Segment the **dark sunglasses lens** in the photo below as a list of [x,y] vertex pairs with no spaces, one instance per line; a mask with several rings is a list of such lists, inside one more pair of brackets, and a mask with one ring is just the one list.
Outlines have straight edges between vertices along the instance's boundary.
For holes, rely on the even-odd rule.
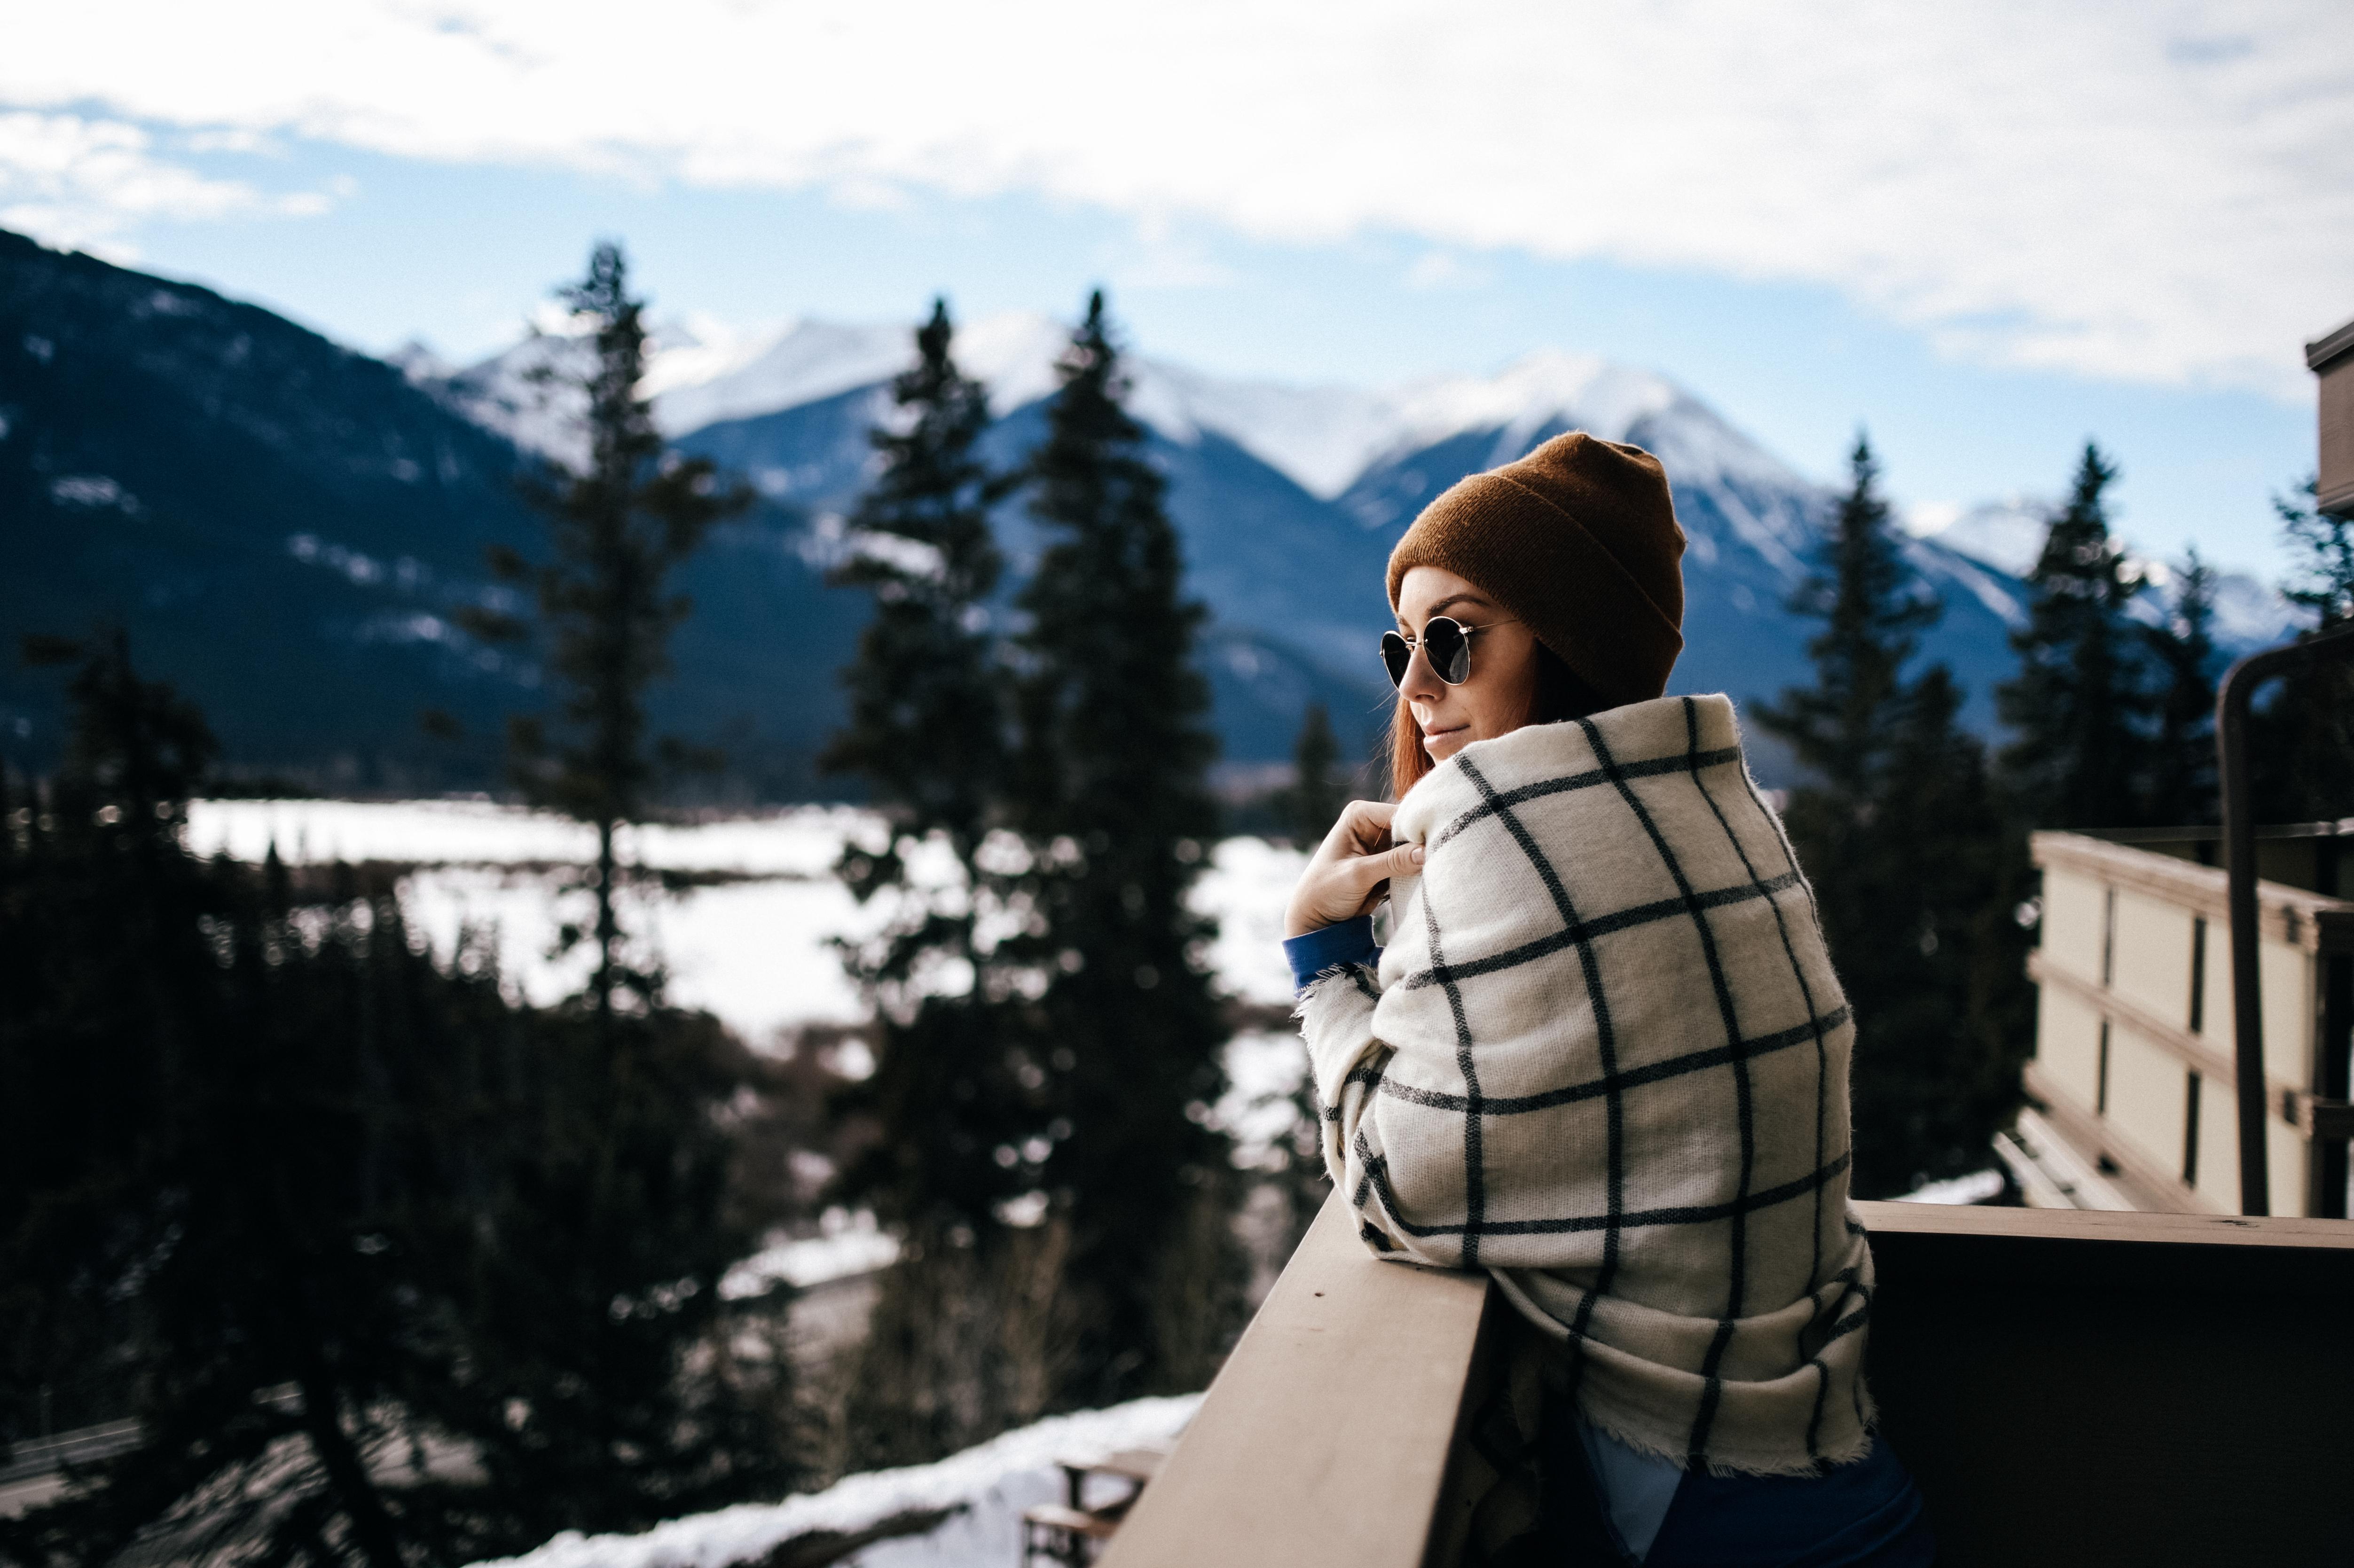
[[1459,623],[1447,618],[1437,618],[1425,628],[1423,640],[1426,656],[1434,672],[1448,684],[1459,684],[1468,679],[1469,672],[1469,641]]
[[1382,657],[1394,685],[1402,685],[1411,657],[1411,651],[1403,637],[1394,630],[1383,633],[1382,643]]

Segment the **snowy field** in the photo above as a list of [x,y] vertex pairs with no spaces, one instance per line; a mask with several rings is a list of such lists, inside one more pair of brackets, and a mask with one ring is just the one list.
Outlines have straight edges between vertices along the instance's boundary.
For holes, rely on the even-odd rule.
[[[625,897],[625,922],[668,969],[672,1001],[714,1012],[755,1049],[777,1050],[799,1025],[862,1022],[867,1009],[844,976],[831,940],[871,930],[875,916],[858,906],[831,873],[845,839],[879,831],[871,814],[843,807],[809,807],[691,825],[642,827],[624,834],[624,858],[656,871],[692,874],[700,881],[677,894]],[[198,800],[190,807],[188,838],[193,851],[259,863],[273,849],[290,864],[374,862],[407,867],[398,889],[408,920],[445,955],[469,928],[494,941],[503,971],[531,1001],[549,1003],[583,987],[591,958],[585,947],[559,959],[553,952],[560,925],[587,919],[588,895],[567,888],[594,853],[593,832],[567,820],[484,801]],[[1253,837],[1234,837],[1215,846],[1195,886],[1194,906],[1219,922],[1210,960],[1221,993],[1257,1004],[1288,1004],[1292,986],[1280,950],[1280,915],[1306,856]],[[1249,1031],[1235,1038],[1225,1053],[1232,1089],[1216,1108],[1215,1120],[1237,1137],[1237,1163],[1256,1167],[1292,1124],[1291,1095],[1307,1070],[1303,1047],[1289,1031]],[[815,1255],[778,1269],[807,1282],[834,1276]]]
[[[845,839],[876,831],[871,816],[847,808],[808,808],[693,825],[638,828],[626,837],[625,857],[652,869],[696,875],[683,893],[631,899],[628,920],[668,969],[673,1001],[711,1011],[756,1048],[776,1049],[797,1025],[861,1021],[866,1012],[829,943],[870,929],[870,921],[831,874]],[[553,1001],[581,986],[588,954],[552,955],[559,927],[586,914],[587,895],[567,888],[594,853],[593,834],[568,821],[491,802],[195,801],[188,815],[190,849],[259,863],[273,849],[291,864],[375,862],[404,867],[398,891],[410,925],[446,955],[466,929],[489,937],[511,981],[535,1001]],[[1059,1460],[1168,1442],[1192,1415],[1195,1396],[1147,1401],[1044,1421],[934,1465],[854,1476],[822,1492],[673,1520],[636,1536],[560,1535],[504,1568],[716,1568],[759,1562],[793,1539],[821,1531],[852,1533],[912,1510],[956,1510],[927,1534],[879,1542],[844,1560],[857,1568],[1009,1568],[1020,1560],[1023,1509],[1063,1496]],[[1279,949],[1281,911],[1305,856],[1252,837],[1220,842],[1196,885],[1195,906],[1220,923],[1211,961],[1220,992],[1255,1003],[1288,1003],[1292,988]],[[1226,1053],[1233,1086],[1216,1118],[1237,1136],[1237,1163],[1257,1164],[1270,1142],[1289,1133],[1306,1058],[1295,1034],[1254,1029],[1236,1037]],[[779,1278],[807,1289],[887,1265],[896,1246],[867,1216],[833,1213],[819,1236],[779,1237],[732,1270],[721,1288],[730,1296],[754,1295]]]
[[[708,879],[679,895],[631,899],[631,923],[668,967],[673,1001],[711,1011],[758,1048],[800,1023],[858,1022],[864,1011],[828,942],[872,927],[830,872],[846,837],[875,831],[873,818],[851,809],[814,807],[694,825],[642,827],[626,834],[625,857],[645,866]],[[465,927],[493,933],[504,969],[533,1001],[551,1001],[581,987],[589,963],[585,949],[560,959],[550,956],[560,924],[583,917],[587,895],[564,890],[594,852],[594,835],[576,823],[514,808],[476,801],[352,802],[348,801],[196,801],[190,810],[190,848],[259,862],[273,845],[289,863],[371,861],[413,866],[399,885],[407,917],[445,954]],[[1291,990],[1279,950],[1280,912],[1304,857],[1251,837],[1220,843],[1197,885],[1196,906],[1220,921],[1212,963],[1222,991],[1255,1002],[1285,1002]]]
[[1039,1422],[934,1464],[852,1476],[827,1489],[770,1504],[748,1504],[668,1521],[640,1534],[589,1536],[567,1531],[525,1555],[499,1561],[497,1568],[717,1568],[760,1563],[797,1538],[822,1531],[848,1535],[909,1511],[953,1509],[959,1511],[924,1535],[875,1543],[844,1561],[857,1568],[1012,1568],[1021,1561],[1023,1509],[1063,1499],[1062,1458],[1089,1459],[1129,1448],[1165,1446],[1179,1434],[1199,1404],[1200,1395],[1143,1400]]

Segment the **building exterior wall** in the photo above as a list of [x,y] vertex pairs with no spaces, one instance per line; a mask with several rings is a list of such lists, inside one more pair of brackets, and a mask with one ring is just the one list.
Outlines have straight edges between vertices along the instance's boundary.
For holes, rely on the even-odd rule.
[[2105,933],[2105,893],[2101,882],[2071,867],[2053,866],[2046,871],[2042,898],[2041,948],[2047,962],[2058,963],[2082,978],[2098,984],[2105,980],[2103,959]]
[[[2233,1091],[2230,1081],[2202,1077],[2200,1095],[2200,1103],[2196,1193],[2205,1204],[2221,1213],[2236,1213],[2239,1208],[2238,1132]],[[2280,1139],[2280,1144],[2294,1147],[2289,1139]]]
[[2283,942],[2261,941],[2259,965],[2264,1000],[2263,1030],[2266,1075],[2302,1086],[2309,1082],[2317,1008],[2312,961],[2305,954]]
[[2179,1178],[2184,1165],[2189,1071],[2179,1056],[2145,1037],[2126,1024],[2111,1023],[2105,1117],[2115,1135],[2129,1142],[2150,1167]]
[[2087,1109],[2096,1107],[2100,1098],[2100,1015],[2075,995],[2057,986],[2044,986],[2039,997],[2037,1061],[2050,1080]]
[[2111,983],[2113,990],[2168,1023],[2188,1031],[2191,993],[2191,960],[2196,916],[2191,910],[2163,902],[2138,890],[2120,888],[2115,898]]

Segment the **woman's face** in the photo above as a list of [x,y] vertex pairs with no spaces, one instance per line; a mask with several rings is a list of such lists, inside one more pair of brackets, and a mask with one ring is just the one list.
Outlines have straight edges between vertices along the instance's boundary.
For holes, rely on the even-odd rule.
[[[1464,577],[1435,567],[1424,566],[1408,570],[1400,585],[1397,609],[1398,629],[1416,645],[1400,690],[1422,732],[1424,747],[1435,763],[1445,761],[1472,741],[1498,737],[1521,726],[1531,708],[1536,680],[1533,635]],[[1432,618],[1444,616],[1477,630],[1470,641],[1470,673],[1463,684],[1450,685],[1437,678],[1419,645],[1424,628]]]

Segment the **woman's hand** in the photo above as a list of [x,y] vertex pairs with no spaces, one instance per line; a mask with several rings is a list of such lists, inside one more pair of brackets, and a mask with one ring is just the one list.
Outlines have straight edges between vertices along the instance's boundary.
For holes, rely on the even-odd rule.
[[1294,892],[1286,914],[1285,937],[1297,937],[1370,913],[1379,904],[1392,877],[1417,874],[1426,854],[1421,844],[1394,845],[1388,830],[1396,808],[1394,803],[1360,800],[1349,804],[1312,857]]

